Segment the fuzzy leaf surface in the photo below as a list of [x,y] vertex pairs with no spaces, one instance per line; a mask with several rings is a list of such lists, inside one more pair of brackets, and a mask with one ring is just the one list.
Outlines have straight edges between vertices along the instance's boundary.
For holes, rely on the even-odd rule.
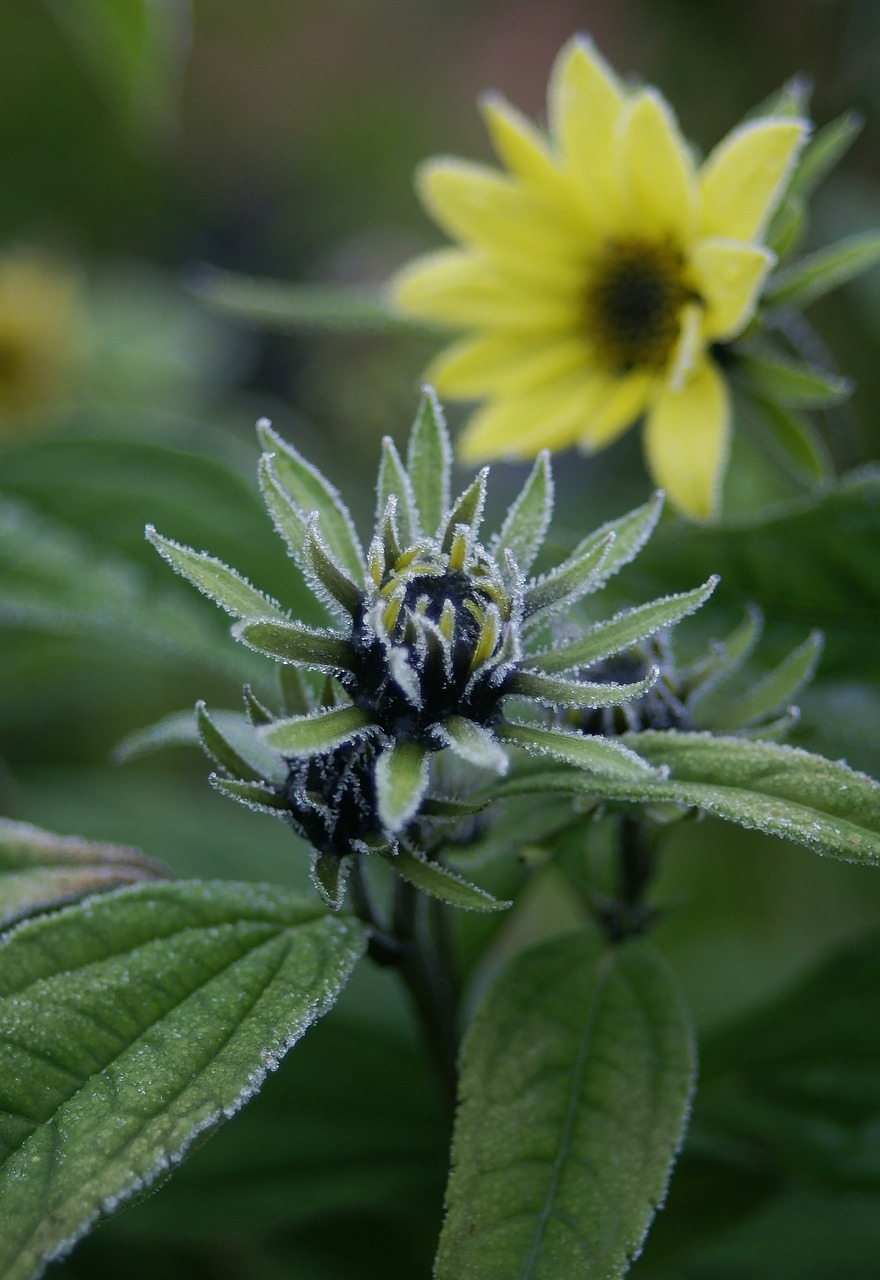
[[694,1052],[688,1017],[674,981],[661,958],[643,941],[612,948],[590,932],[580,930],[531,947],[517,955],[488,993],[474,1019],[463,1048],[460,1104],[453,1143],[453,1171],[447,1192],[448,1214],[440,1241],[436,1275],[439,1280],[607,1280],[624,1274],[664,1193],[668,1175],[683,1134],[694,1073]]
[[132,848],[56,835],[23,822],[0,819],[0,927],[30,914],[50,909],[100,891],[116,888],[126,884],[163,879],[171,874],[166,868]]
[[670,802],[700,809],[728,821],[802,844],[818,853],[865,864],[880,865],[880,784],[865,775],[811,753],[782,744],[700,733],[647,731],[623,736],[621,740],[654,766],[667,766],[671,776],[622,779],[603,774],[583,775],[567,772],[532,774],[494,784],[495,796],[562,791],[580,792],[596,798],[644,803]]
[[223,882],[192,881],[133,889],[95,899],[17,927],[3,940],[0,970],[0,1221],[0,1269],[6,1280],[26,1280],[68,1249],[100,1216],[110,1213],[181,1159],[198,1135],[206,1133],[237,1111],[289,1048],[334,1001],[364,946],[364,932],[356,922],[329,916],[315,901],[281,890]]
[[468,882],[454,872],[401,847],[390,863],[401,876],[420,890],[453,906],[479,911],[496,911],[508,909],[512,903],[497,899],[481,888]]
[[442,408],[432,388],[425,387],[409,440],[407,456],[407,468],[422,532],[425,536],[434,537],[449,504],[449,482],[451,463],[451,450]]
[[880,262],[880,232],[872,231],[848,236],[835,244],[804,257],[790,266],[781,269],[770,278],[764,293],[766,305],[774,307],[786,305],[804,307],[841,285],[858,276]]

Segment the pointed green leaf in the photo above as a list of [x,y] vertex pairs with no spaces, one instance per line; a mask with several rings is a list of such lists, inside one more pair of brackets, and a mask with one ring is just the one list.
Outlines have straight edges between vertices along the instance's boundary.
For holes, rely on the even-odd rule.
[[812,677],[822,651],[823,639],[821,633],[813,632],[803,644],[792,651],[769,673],[740,698],[729,701],[726,707],[713,715],[712,728],[716,730],[735,729],[750,725],[783,709],[797,693]]
[[382,452],[377,489],[376,528],[380,528],[389,498],[393,495],[396,500],[395,515],[399,537],[403,548],[408,548],[416,541],[419,523],[415,508],[415,500],[409,478],[392,439],[386,435],[382,442]]
[[379,756],[375,771],[375,782],[378,811],[384,827],[391,833],[399,831],[417,813],[428,784],[429,753],[427,749],[415,743],[398,742]]
[[199,740],[205,751],[219,767],[234,777],[255,781],[281,781],[287,773],[284,763],[277,754],[268,748],[257,729],[242,715],[229,712],[209,715],[203,701],[196,703],[196,715]]
[[722,640],[712,640],[709,653],[687,670],[687,679],[695,683],[695,691],[689,699],[690,709],[718,685],[737,672],[754,652],[763,630],[763,614],[754,605],[748,605],[742,622]]
[[288,717],[305,715],[314,709],[311,691],[301,670],[290,663],[280,663],[276,669],[283,711]]
[[693,1036],[675,980],[660,956],[643,941],[612,948],[585,930],[555,938],[520,952],[502,973],[480,1006],[464,1043],[459,1107],[453,1142],[453,1166],[435,1274],[438,1280],[514,1280],[612,1280],[625,1274],[661,1201],[685,1127],[695,1067]]
[[542,544],[552,513],[554,493],[549,451],[543,450],[538,456],[522,490],[510,508],[492,550],[496,562],[503,567],[505,563],[505,552],[509,551],[520,571],[527,574]]
[[305,519],[313,512],[317,512],[320,519],[320,531],[331,553],[359,585],[363,585],[365,570],[363,553],[349,513],[336,490],[313,465],[308,462],[273,430],[267,419],[261,419],[257,427],[260,441],[266,451],[272,455],[275,477]]
[[790,183],[789,192],[803,198],[809,197],[850,148],[864,127],[864,120],[857,112],[849,111],[838,117],[816,132],[804,148]]
[[309,521],[309,526],[304,548],[305,558],[314,576],[315,587],[319,589],[327,604],[332,608],[336,604],[340,605],[343,611],[350,616],[354,615],[362,603],[363,595],[356,585],[340,568],[322,540],[318,531],[316,517],[312,516]]
[[432,538],[438,533],[441,521],[448,507],[451,463],[451,450],[442,408],[432,387],[425,387],[410,436],[407,457],[407,467],[422,534]]
[[613,706],[639,698],[649,690],[657,680],[659,672],[655,666],[642,681],[625,684],[610,682],[587,682],[548,676],[535,672],[517,672],[505,687],[505,691],[512,695],[536,700],[549,705],[589,708]]
[[343,636],[326,631],[318,631],[295,622],[260,618],[242,620],[233,627],[233,635],[250,648],[284,663],[298,663],[313,669],[333,672],[350,668],[353,661],[351,645]]
[[201,591],[234,617],[255,616],[285,616],[278,604],[253,587],[233,569],[206,553],[199,553],[160,535],[152,525],[146,527],[146,537],[168,563]]
[[202,267],[187,283],[189,289],[220,314],[270,332],[287,333],[395,334],[399,333],[436,334],[437,328],[401,316],[391,307],[382,290],[369,286],[291,283],[220,270],[215,267]]
[[277,531],[285,541],[292,556],[301,567],[305,567],[304,549],[308,530],[308,522],[281,482],[276,470],[273,457],[267,454],[262,457],[258,466],[258,475],[262,496]]
[[261,735],[274,749],[287,755],[306,756],[332,748],[372,726],[372,722],[367,714],[354,705],[349,705],[307,716],[279,720],[259,731]]
[[[657,772],[639,756],[617,741],[596,736],[506,721],[502,721],[495,731],[501,741],[520,746],[534,754],[550,756],[562,762],[612,778],[644,778]],[[497,794],[514,794],[505,789]]]
[[772,216],[764,236],[764,244],[776,256],[777,262],[792,252],[802,239],[806,228],[806,206],[801,198],[788,194]]
[[818,368],[804,362],[794,362],[774,353],[742,351],[737,354],[737,368],[750,383],[757,388],[762,397],[786,405],[813,407],[827,406],[839,403],[851,394],[853,387],[852,380]]
[[719,579],[714,575],[702,586],[692,591],[666,597],[633,609],[624,611],[607,621],[598,623],[578,639],[525,659],[524,665],[529,670],[553,673],[581,667],[587,667],[612,654],[623,651],[646,637],[696,611],[711,595]]
[[50,909],[91,894],[127,884],[168,878],[172,873],[160,864],[147,858],[136,849],[56,835],[26,823],[0,818],[0,926],[5,926],[26,915]]
[[623,736],[622,742],[656,767],[667,768],[670,775],[627,779],[599,775],[587,776],[567,771],[529,775],[494,784],[493,795],[544,794],[548,792],[580,792],[596,798],[644,803],[670,802],[696,808],[733,823],[801,844],[820,854],[880,866],[880,784],[840,762],[833,762],[791,746],[709,734],[668,731],[646,731]]
[[453,906],[471,910],[491,912],[508,909],[512,904],[508,901],[498,900],[484,890],[468,882],[452,871],[413,852],[401,847],[396,855],[389,859],[390,863],[401,876],[420,890]]
[[569,606],[583,595],[596,590],[634,558],[651,535],[659,518],[663,503],[663,493],[657,492],[647,503],[618,519],[605,524],[582,540],[571,555],[561,564],[529,585],[525,594],[525,613],[529,624],[549,610]]
[[69,1249],[94,1222],[157,1179],[186,1153],[194,1141],[237,1111],[296,1040],[333,1003],[365,945],[364,929],[355,921],[329,917],[316,902],[281,889],[217,882],[183,882],[127,889],[19,926],[2,941],[0,969],[0,1222],[0,1272],[6,1280],[26,1280]]
[[777,271],[769,280],[764,291],[764,303],[771,307],[794,305],[801,309],[834,289],[865,272],[880,262],[880,232],[872,231],[850,236],[829,247],[806,256],[794,263]]
[[773,451],[787,469],[800,479],[806,479],[811,485],[827,480],[834,470],[828,449],[814,423],[804,414],[772,398],[756,394],[752,388],[748,388],[746,400],[758,421],[759,427]]
[[451,550],[457,529],[462,526],[468,530],[468,541],[470,546],[475,538],[481,522],[486,495],[488,468],[483,468],[468,488],[462,493],[450,512],[446,521],[442,536],[441,545],[442,550],[447,553]]
[[185,746],[200,746],[195,710],[188,710],[169,714],[154,724],[132,732],[119,742],[114,749],[112,757],[114,763],[126,763],[166,747]]
[[255,811],[281,815],[288,812],[288,808],[276,789],[262,782],[222,777],[213,773],[208,779],[215,790]]
[[508,767],[508,758],[493,733],[465,717],[451,716],[442,723],[442,731],[451,749],[464,761],[479,768],[490,769],[497,773],[505,773]]
[[255,726],[271,723],[274,717],[265,705],[255,695],[250,685],[246,684],[242,691],[246,714],[251,724]]
[[351,857],[341,857],[333,851],[316,851],[311,866],[311,879],[318,893],[326,905],[333,911],[340,910],[344,901],[346,885],[351,865]]

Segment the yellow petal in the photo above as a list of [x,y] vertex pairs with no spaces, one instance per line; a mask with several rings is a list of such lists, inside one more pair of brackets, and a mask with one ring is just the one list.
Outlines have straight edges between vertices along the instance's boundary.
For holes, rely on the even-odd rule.
[[644,444],[649,469],[655,481],[682,512],[696,519],[707,519],[716,508],[728,453],[730,422],[730,406],[726,384],[712,361],[706,359],[680,391],[664,390],[648,413],[645,429]]
[[711,152],[701,171],[699,182],[702,200],[701,233],[745,240],[760,237],[782,193],[799,151],[807,137],[809,126],[805,120],[790,118],[766,118],[745,124],[734,130]]
[[691,233],[696,189],[691,157],[669,106],[656,90],[647,88],[633,100],[622,122],[618,150],[619,180],[632,222],[631,230],[655,236],[667,236],[682,245]]
[[516,255],[536,255],[540,258],[559,257],[566,259],[580,252],[584,229],[575,204],[564,201],[554,201],[526,187],[514,178],[486,166],[449,158],[429,160],[417,172],[417,186],[424,205],[433,218],[453,237],[495,252],[504,246]]
[[470,419],[460,440],[458,452],[463,461],[474,463],[496,458],[517,459],[533,457],[544,448],[559,450],[573,444],[580,436],[592,403],[600,388],[599,381],[589,372],[528,395],[502,399],[485,405]]
[[674,352],[668,367],[667,382],[672,391],[681,391],[703,353],[702,316],[702,307],[696,303],[690,303],[683,308],[680,317],[680,329]]
[[740,332],[752,316],[757,295],[765,278],[775,261],[775,255],[769,250],[759,246],[717,237],[702,239],[692,247],[689,258],[694,284],[705,305],[702,328],[706,338],[713,341],[728,339]]
[[529,120],[499,94],[487,93],[481,97],[480,104],[497,157],[509,170],[527,183],[548,186],[552,192],[558,191],[562,180],[546,136]]
[[596,51],[591,40],[583,36],[577,36],[565,45],[558,56],[551,75],[548,92],[548,109],[552,134],[558,142],[565,164],[587,189],[599,182],[607,184],[610,173],[615,128],[625,101],[624,92],[614,72]]
[[543,384],[561,379],[587,367],[588,357],[583,341],[575,337],[555,337],[538,342],[507,333],[502,335],[483,335],[467,338],[442,351],[430,364],[425,375],[426,381],[441,393],[462,398],[478,398],[488,395],[512,396],[528,392]]
[[437,323],[466,328],[564,332],[576,327],[578,316],[578,295],[575,287],[566,293],[517,280],[481,253],[447,249],[417,258],[398,272],[390,283],[390,300],[401,312]]
[[634,372],[618,379],[609,379],[589,416],[588,421],[579,441],[581,448],[589,452],[596,451],[609,445],[629,428],[641,415],[644,411],[652,389],[656,384],[656,376],[643,372]]

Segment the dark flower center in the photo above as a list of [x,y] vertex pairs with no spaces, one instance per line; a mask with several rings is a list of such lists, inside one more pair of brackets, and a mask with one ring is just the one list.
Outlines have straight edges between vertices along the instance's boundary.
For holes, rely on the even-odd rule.
[[682,695],[681,682],[667,647],[655,639],[595,664],[581,673],[585,680],[600,682],[629,683],[644,679],[652,665],[660,667],[660,676],[654,685],[641,697],[619,705],[568,713],[567,720],[585,734],[612,737],[625,733],[646,730],[691,729],[690,715]]
[[343,745],[328,753],[288,760],[289,771],[283,794],[297,832],[320,852],[343,856],[358,850],[355,844],[381,832],[382,825],[378,815],[374,780],[376,747],[368,738]]
[[618,375],[635,370],[659,371],[669,362],[680,333],[680,312],[685,303],[698,297],[687,283],[683,255],[670,244],[636,240],[615,240],[606,243],[594,267],[586,295],[586,325],[598,362],[609,373]]
[[[402,686],[397,674],[389,668],[387,651],[364,616],[354,619],[352,639],[356,657],[356,671],[342,680],[356,705],[367,712],[375,723],[398,741],[417,741],[436,749],[446,744],[435,728],[451,715],[461,715],[485,725],[496,715],[501,690],[480,667],[503,643],[505,619],[489,630],[490,642],[483,637],[488,613],[493,602],[491,592],[482,590],[467,572],[448,569],[438,573],[417,573],[406,581],[399,610],[389,626],[390,641],[403,655],[416,689],[416,697]],[[433,625],[427,628],[420,625],[420,617]]]

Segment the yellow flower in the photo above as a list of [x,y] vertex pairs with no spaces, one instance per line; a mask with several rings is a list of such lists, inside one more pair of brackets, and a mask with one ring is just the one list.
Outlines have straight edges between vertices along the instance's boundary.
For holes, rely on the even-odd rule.
[[82,323],[76,278],[68,266],[40,252],[21,248],[9,251],[0,258],[0,439],[17,436],[32,415],[42,413],[60,401],[69,389],[79,354]]
[[589,452],[607,445],[644,414],[646,459],[651,473],[681,511],[701,519],[713,513],[727,458],[731,415],[728,388],[712,350],[737,336],[749,321],[774,256],[760,240],[809,128],[803,119],[765,116],[737,128],[697,167],[666,100],[653,88],[624,86],[586,38],[577,37],[562,48],[549,85],[549,138],[498,96],[487,96],[482,105],[495,149],[507,172],[453,158],[432,159],[419,170],[419,192],[431,216],[461,245],[423,256],[404,268],[392,283],[393,299],[403,313],[467,330],[466,336],[438,356],[427,376],[445,395],[485,401],[468,423],[460,445],[463,458],[474,462],[497,457],[522,458],[576,444]]

